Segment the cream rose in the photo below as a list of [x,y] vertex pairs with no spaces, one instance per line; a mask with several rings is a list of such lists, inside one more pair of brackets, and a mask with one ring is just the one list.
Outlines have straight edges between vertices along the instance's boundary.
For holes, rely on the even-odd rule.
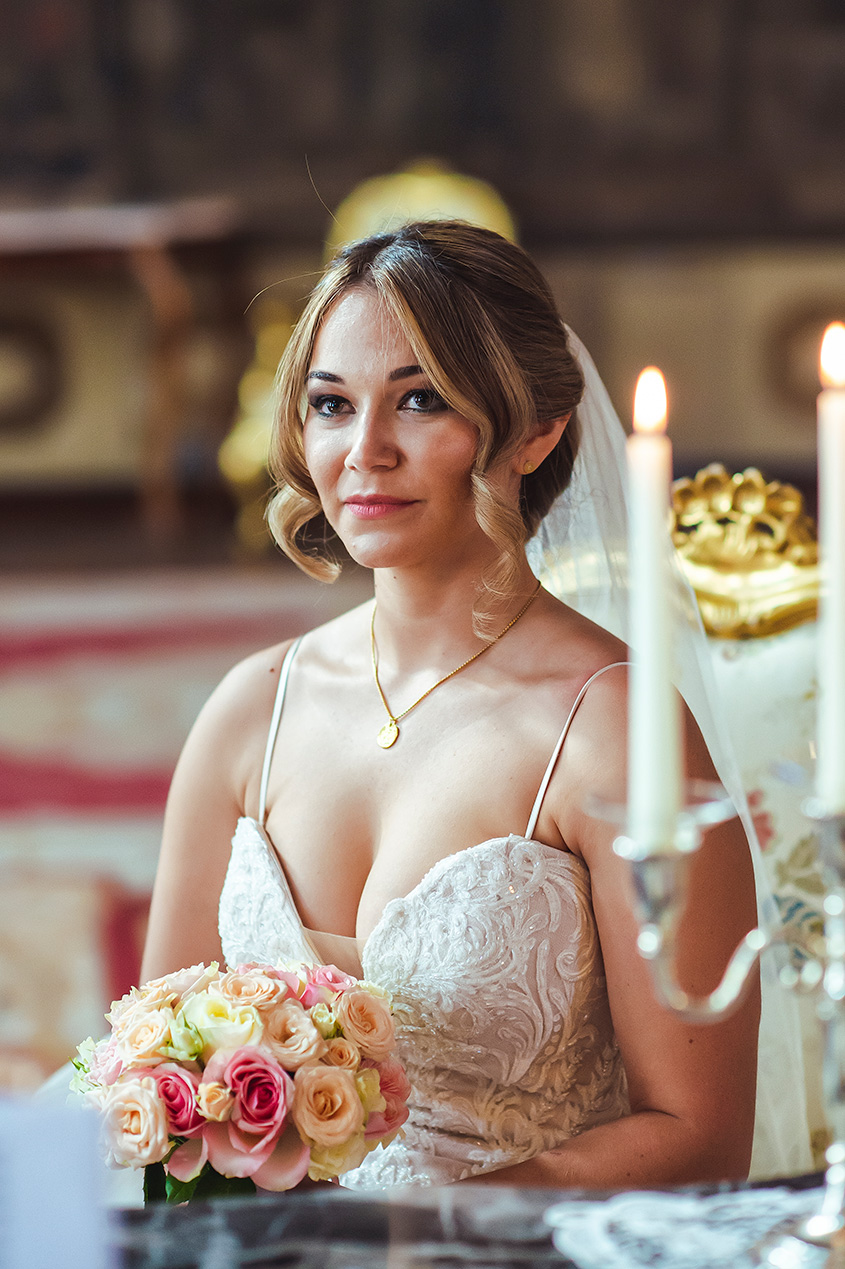
[[328,1040],[326,1050],[323,1056],[322,1061],[329,1065],[354,1070],[358,1069],[361,1059],[361,1054],[357,1045],[351,1040],[346,1037],[339,1036]]
[[116,1165],[146,1166],[161,1160],[169,1148],[167,1108],[158,1093],[156,1081],[149,1075],[140,1079],[120,1081],[111,1086],[102,1104],[103,1126],[109,1153],[109,1164]]
[[162,1050],[169,1059],[185,1063],[194,1061],[202,1054],[204,1047],[204,1041],[195,1027],[188,1025],[181,1010],[172,1021],[170,1025],[170,1042]]
[[203,962],[147,983],[141,990],[143,993],[160,987],[183,1002],[191,996],[206,990],[219,976],[219,964],[215,961],[206,966]]
[[286,996],[288,989],[284,982],[255,971],[246,972],[230,971],[220,976],[212,989],[235,1005],[250,1005],[260,1011],[266,1011]]
[[342,994],[335,1005],[337,1020],[345,1036],[356,1043],[364,1056],[380,1062],[393,1050],[395,1038],[393,1022],[386,999],[363,988],[355,988]]
[[325,1002],[319,1002],[310,1008],[310,1017],[324,1039],[328,1039],[336,1032],[336,1022],[331,1009]]
[[328,1181],[359,1166],[372,1148],[365,1140],[362,1134],[357,1135],[345,1143],[332,1147],[312,1147],[308,1170],[308,1176],[313,1181]]
[[356,1088],[364,1110],[365,1116],[369,1117],[374,1112],[383,1112],[387,1105],[380,1089],[379,1072],[374,1068],[367,1068],[357,1073],[355,1077]]
[[243,1046],[261,1043],[263,1025],[256,1009],[249,1005],[236,1005],[217,993],[204,992],[190,997],[185,1003],[177,1016],[177,1023],[195,1028],[202,1039],[204,1056],[220,1050],[234,1050]]
[[116,1052],[125,1067],[152,1064],[166,1059],[164,1051],[170,1044],[170,1029],[174,1019],[174,1012],[170,1007],[148,1009],[140,1001],[123,1014],[114,1028],[115,1046]]
[[267,1016],[263,1043],[286,1070],[295,1071],[307,1063],[315,1062],[322,1057],[326,1049],[326,1042],[298,1001],[286,1000]]
[[215,1081],[210,1083],[200,1083],[197,1096],[198,1107],[203,1116],[212,1121],[220,1122],[230,1119],[235,1100],[233,1092],[224,1084]]
[[295,1090],[292,1114],[301,1136],[319,1146],[333,1147],[346,1143],[349,1138],[361,1132],[364,1125],[364,1111],[352,1073],[344,1069],[319,1065],[302,1066],[296,1073],[294,1079]]

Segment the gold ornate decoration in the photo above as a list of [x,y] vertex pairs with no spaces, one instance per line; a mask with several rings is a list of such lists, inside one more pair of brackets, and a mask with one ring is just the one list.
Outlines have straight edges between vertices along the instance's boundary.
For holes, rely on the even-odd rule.
[[538,582],[536,588],[519,611],[503,629],[478,651],[436,682],[409,706],[395,716],[390,709],[378,675],[378,658],[374,627],[377,606],[374,604],[371,622],[371,658],[375,684],[388,718],[377,734],[377,742],[382,749],[388,749],[395,743],[399,736],[398,722],[405,717],[440,686],[469,666],[497,643],[525,614],[541,590],[541,582]]
[[820,578],[816,527],[804,509],[803,496],[794,486],[766,480],[755,467],[731,476],[721,464],[713,463],[698,471],[695,477],[676,480],[673,485],[673,539],[683,571],[695,592],[707,634],[728,638],[744,638],[774,634],[817,617]]

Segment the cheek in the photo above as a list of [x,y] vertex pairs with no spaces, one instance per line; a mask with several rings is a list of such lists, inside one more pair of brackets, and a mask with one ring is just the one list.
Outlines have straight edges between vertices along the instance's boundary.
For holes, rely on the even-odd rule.
[[327,485],[335,476],[337,468],[342,465],[343,457],[336,443],[332,444],[331,436],[311,429],[306,425],[303,435],[303,449],[306,466],[321,496]]

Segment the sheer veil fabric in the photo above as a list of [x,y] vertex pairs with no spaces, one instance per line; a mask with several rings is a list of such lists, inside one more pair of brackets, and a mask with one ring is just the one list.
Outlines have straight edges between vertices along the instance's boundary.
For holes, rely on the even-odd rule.
[[[576,335],[567,327],[567,338],[585,376],[585,394],[577,410],[582,434],[570,486],[554,503],[527,549],[533,571],[554,594],[579,612],[628,642],[627,501],[624,431],[590,355]],[[804,1173],[812,1168],[799,1020],[796,1003],[778,983],[776,953],[766,951],[761,966],[762,993],[756,1119],[751,1175],[757,1178]],[[680,572],[668,532],[665,544],[673,575],[676,624],[674,680],[701,729],[721,781],[733,800],[747,836],[754,861],[759,924],[770,932],[781,924],[720,705],[709,652],[694,595]]]

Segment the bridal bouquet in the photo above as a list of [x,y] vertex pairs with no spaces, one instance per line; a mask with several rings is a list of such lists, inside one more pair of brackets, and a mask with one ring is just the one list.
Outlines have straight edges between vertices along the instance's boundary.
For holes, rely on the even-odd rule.
[[279,1191],[293,1187],[307,1174],[312,1180],[329,1180],[359,1165],[371,1149],[390,1143],[408,1116],[406,1102],[410,1089],[403,1067],[391,1054],[394,1044],[393,1020],[385,993],[330,966],[244,964],[224,973],[214,964],[200,964],[134,988],[110,1009],[111,1034],[81,1043],[72,1087],[101,1112],[109,1165],[145,1168],[145,1196],[175,1202],[240,1188]]

